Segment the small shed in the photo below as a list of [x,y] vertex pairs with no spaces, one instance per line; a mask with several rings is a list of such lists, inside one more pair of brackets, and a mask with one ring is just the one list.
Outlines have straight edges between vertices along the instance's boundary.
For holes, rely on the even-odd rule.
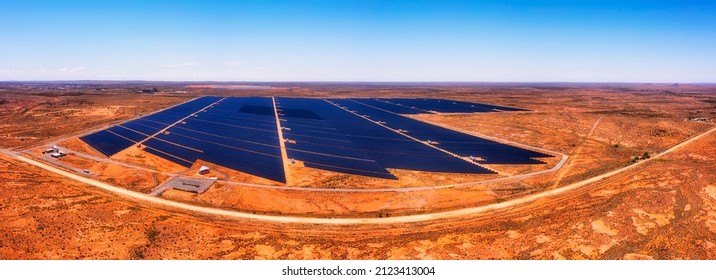
[[205,174],[209,173],[210,169],[209,167],[202,165],[199,169],[198,173],[201,174]]

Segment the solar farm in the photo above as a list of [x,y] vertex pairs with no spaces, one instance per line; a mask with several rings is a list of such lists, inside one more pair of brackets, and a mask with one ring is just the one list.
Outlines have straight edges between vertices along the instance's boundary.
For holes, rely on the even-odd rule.
[[[694,113],[714,105],[704,99],[715,87],[656,85],[629,86],[629,91],[609,87],[565,85],[564,90],[540,85],[402,85],[270,84],[271,88],[251,89],[192,88],[183,84],[156,84],[164,93],[148,94],[136,92],[143,87],[131,83],[114,90],[97,91],[94,84],[66,90],[48,90],[48,83],[23,91],[9,85],[3,98],[11,101],[1,106],[7,131],[0,142],[8,148],[0,151],[5,197],[1,203],[7,214],[4,249],[9,258],[40,258],[51,256],[102,258],[125,258],[138,247],[150,258],[303,258],[309,250],[314,258],[424,258],[426,253],[438,258],[551,258],[557,252],[568,258],[620,258],[621,254],[706,258],[711,251],[695,245],[715,230],[706,215],[716,206],[716,180],[713,160],[716,150],[713,121],[705,122]],[[657,240],[683,240],[672,245],[689,254],[665,254]],[[703,91],[700,95],[665,94],[677,90]],[[160,232],[151,244],[147,232]],[[674,231],[685,238],[668,238]],[[694,230],[682,235],[683,225]],[[188,256],[186,249],[202,253]]]
[[490,175],[498,172],[486,166],[503,165],[533,165],[545,163],[539,159],[552,158],[553,155],[484,138],[416,120],[410,115],[429,114],[459,114],[513,112],[526,111],[525,109],[440,99],[372,98],[339,98],[231,97],[204,96],[170,108],[82,136],[81,140],[106,157],[111,157],[130,147],[137,147],[145,152],[186,168],[192,168],[200,161],[283,184],[291,184],[286,175],[294,165],[316,170],[388,180],[399,180],[394,171],[405,170],[436,173]]

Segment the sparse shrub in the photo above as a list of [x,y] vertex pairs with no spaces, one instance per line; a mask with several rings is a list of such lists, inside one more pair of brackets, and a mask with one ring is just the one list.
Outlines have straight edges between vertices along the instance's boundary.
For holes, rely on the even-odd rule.
[[160,232],[157,230],[153,228],[150,228],[145,231],[145,234],[150,244],[151,244],[152,242],[153,244]]
[[145,254],[144,249],[138,246],[133,248],[132,249],[130,253],[130,259],[135,260],[141,260],[145,259]]

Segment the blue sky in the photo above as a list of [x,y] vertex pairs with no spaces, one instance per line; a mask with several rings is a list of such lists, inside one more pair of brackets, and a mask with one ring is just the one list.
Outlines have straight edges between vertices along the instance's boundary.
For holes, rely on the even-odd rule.
[[61,1],[7,0],[0,2],[0,80],[66,80],[89,79],[116,80],[317,81],[449,81],[542,82],[716,82],[716,2],[710,1],[340,1]]

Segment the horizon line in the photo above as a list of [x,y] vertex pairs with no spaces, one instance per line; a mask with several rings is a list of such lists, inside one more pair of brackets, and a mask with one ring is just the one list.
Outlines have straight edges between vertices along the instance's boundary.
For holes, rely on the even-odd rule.
[[540,81],[397,81],[372,81],[350,80],[337,81],[307,80],[284,80],[262,81],[258,80],[254,81],[244,80],[245,81],[235,80],[154,80],[132,79],[121,80],[93,79],[70,79],[66,80],[60,79],[48,79],[44,80],[0,80],[0,83],[30,83],[67,82],[135,82],[178,83],[314,83],[347,84],[351,83],[374,84],[388,83],[401,84],[679,84],[702,85],[716,85],[716,81],[702,82],[661,82],[639,81]]

